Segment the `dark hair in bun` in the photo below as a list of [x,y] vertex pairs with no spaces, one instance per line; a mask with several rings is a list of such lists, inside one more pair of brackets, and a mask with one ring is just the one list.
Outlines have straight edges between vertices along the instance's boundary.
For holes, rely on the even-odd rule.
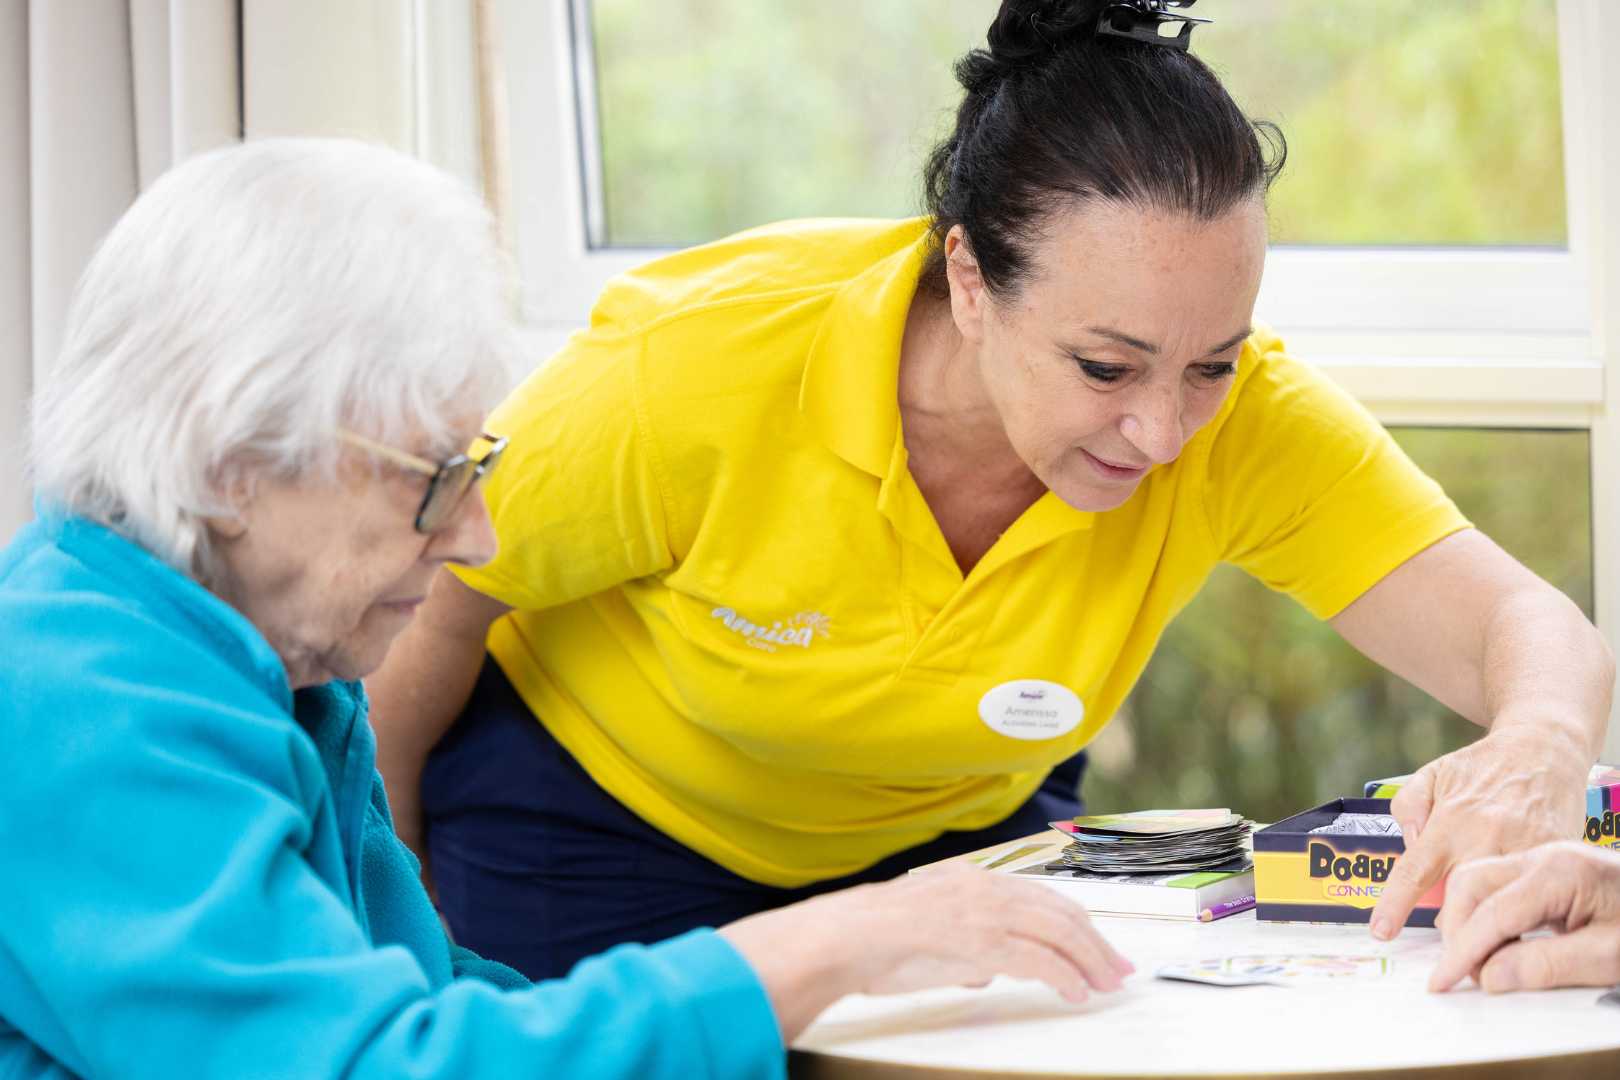
[[934,250],[923,272],[923,285],[945,292],[943,241],[952,226],[962,225],[987,287],[994,293],[1013,293],[1030,273],[1030,248],[1047,214],[1074,200],[1108,199],[1212,220],[1269,187],[1286,159],[1286,142],[1276,125],[1247,118],[1204,62],[1180,49],[1095,33],[1097,22],[1112,0],[1005,0],[987,33],[987,47],[974,49],[956,61],[955,75],[966,93],[958,109],[954,131],[929,156],[924,173],[926,209],[933,219]]

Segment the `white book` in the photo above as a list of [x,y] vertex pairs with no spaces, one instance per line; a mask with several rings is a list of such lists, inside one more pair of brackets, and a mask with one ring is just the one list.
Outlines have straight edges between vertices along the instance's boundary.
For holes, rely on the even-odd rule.
[[1253,870],[1233,873],[1175,872],[1160,874],[1100,874],[1066,868],[1061,861],[1061,852],[1069,841],[1048,832],[993,846],[912,869],[917,873],[965,863],[1039,882],[1062,892],[1091,911],[1102,914],[1199,920],[1205,911],[1214,911],[1219,918],[1219,906],[1253,898],[1254,892]]

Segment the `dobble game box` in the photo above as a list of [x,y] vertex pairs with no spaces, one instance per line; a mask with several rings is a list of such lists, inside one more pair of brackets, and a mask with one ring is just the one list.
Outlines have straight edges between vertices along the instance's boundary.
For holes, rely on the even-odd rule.
[[[1292,816],[1257,832],[1253,835],[1256,913],[1260,921],[1366,923],[1405,847],[1400,835],[1365,835],[1311,832],[1331,825],[1345,814],[1388,815],[1389,798],[1339,799]],[[1443,883],[1421,896],[1406,925],[1431,927],[1443,900]]]
[[[1620,850],[1620,766],[1599,763],[1593,766],[1589,773],[1586,790],[1586,820],[1582,837],[1588,844]],[[1386,779],[1367,781],[1364,793],[1367,797],[1390,798],[1411,778],[1411,774]]]

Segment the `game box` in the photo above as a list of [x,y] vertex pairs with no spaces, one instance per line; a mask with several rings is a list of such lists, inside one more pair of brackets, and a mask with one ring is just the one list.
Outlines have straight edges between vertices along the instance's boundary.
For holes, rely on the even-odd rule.
[[[1405,848],[1400,835],[1313,834],[1311,830],[1332,824],[1343,814],[1387,815],[1389,811],[1389,798],[1346,798],[1333,801],[1292,816],[1256,832],[1253,836],[1256,914],[1260,921],[1299,922],[1367,923],[1389,877]],[[1443,882],[1421,896],[1406,925],[1431,927],[1443,900]]]

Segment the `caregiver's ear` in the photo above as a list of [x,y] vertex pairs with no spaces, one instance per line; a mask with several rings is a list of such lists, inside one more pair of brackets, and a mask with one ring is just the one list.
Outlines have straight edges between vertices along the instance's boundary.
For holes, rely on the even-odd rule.
[[953,320],[964,338],[975,341],[981,339],[987,294],[979,265],[967,241],[965,230],[959,223],[948,231],[943,246],[946,276]]

